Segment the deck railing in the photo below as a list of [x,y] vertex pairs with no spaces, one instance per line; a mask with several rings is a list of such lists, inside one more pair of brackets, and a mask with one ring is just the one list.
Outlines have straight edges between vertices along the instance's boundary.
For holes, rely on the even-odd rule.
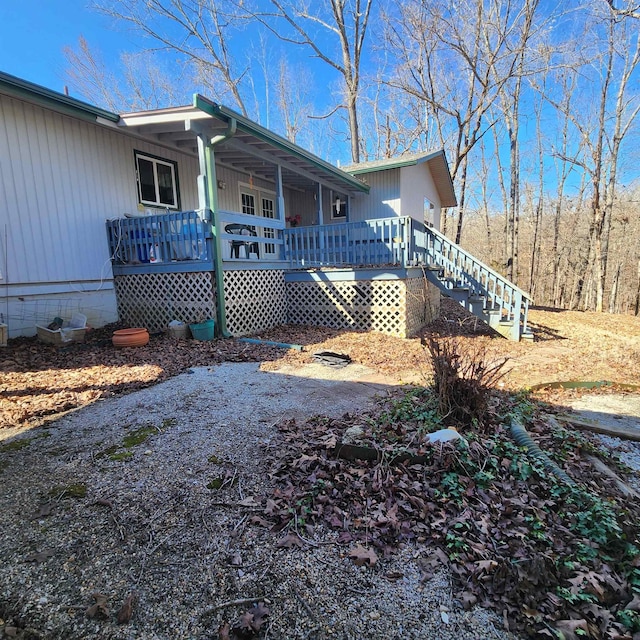
[[522,333],[527,333],[527,323],[528,309],[531,297],[503,276],[448,239],[445,235],[428,226],[425,230],[425,241],[426,249],[425,260],[428,265],[442,267],[443,279],[449,280],[450,286],[469,289],[469,296],[484,297],[484,310],[501,310],[502,319],[520,324]]
[[283,230],[285,256],[291,268],[301,268],[321,266],[334,266],[397,265],[406,266],[419,261],[419,253],[412,230],[412,219],[408,217],[394,217],[356,222],[306,227],[287,228]]
[[[220,235],[222,242],[222,258],[226,261],[253,259],[280,261],[284,259],[284,241],[282,237],[282,231],[285,225],[278,219],[227,211],[219,211],[221,231]],[[236,230],[232,233],[225,230],[230,224],[246,227],[244,232]]]
[[108,220],[106,226],[110,253],[114,266],[119,265],[135,266],[165,263],[194,262],[199,263],[212,263],[212,258],[207,238],[212,236],[207,226],[195,210],[165,214]]

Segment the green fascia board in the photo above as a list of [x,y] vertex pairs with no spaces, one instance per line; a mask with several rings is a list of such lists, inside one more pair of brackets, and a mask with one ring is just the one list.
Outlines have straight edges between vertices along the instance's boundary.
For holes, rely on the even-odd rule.
[[194,94],[194,107],[212,116],[227,122],[231,119],[236,119],[237,127],[258,138],[293,155],[300,157],[318,168],[331,174],[340,180],[365,193],[369,193],[370,187],[351,175],[341,170],[311,153],[236,112],[228,108],[213,102],[199,94]]
[[410,166],[414,166],[444,155],[442,149],[434,152],[420,156],[414,156],[404,159],[400,157],[396,159],[392,159],[387,162],[383,161],[359,168],[356,167],[347,169],[351,174],[356,175],[371,173],[383,170],[394,169]]
[[116,123],[121,119],[119,115],[63,94],[0,71],[0,92],[15,97],[22,99],[62,112],[94,121],[99,118]]

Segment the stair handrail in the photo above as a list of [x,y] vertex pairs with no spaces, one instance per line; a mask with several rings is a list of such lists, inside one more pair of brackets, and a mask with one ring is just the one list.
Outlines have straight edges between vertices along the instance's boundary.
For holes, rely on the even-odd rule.
[[[527,293],[521,289],[507,278],[475,257],[459,245],[449,239],[446,235],[432,227],[425,226],[425,232],[432,235],[455,248],[466,257],[481,268],[484,269],[497,280],[507,284],[514,292],[518,293],[524,298],[530,302],[534,299]],[[429,254],[429,248],[425,247],[427,257]]]

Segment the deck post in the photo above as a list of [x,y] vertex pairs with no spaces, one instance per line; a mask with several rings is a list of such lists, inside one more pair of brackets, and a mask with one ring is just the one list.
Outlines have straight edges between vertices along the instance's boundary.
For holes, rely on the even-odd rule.
[[[286,214],[285,203],[282,180],[282,170],[281,165],[277,164],[276,169],[275,183],[276,189],[276,215],[277,219],[284,223],[286,218]],[[285,249],[283,244],[281,251],[281,259],[284,258]],[[280,233],[280,237],[284,238],[284,234]]]
[[215,159],[212,147],[209,141],[203,133],[198,133],[197,137],[200,174],[204,179],[203,194],[205,202],[203,207],[210,215],[208,221],[212,228],[212,240],[215,269],[214,273],[216,282],[217,298],[216,310],[217,322],[221,335],[225,337],[229,336],[226,326],[226,313],[224,301],[224,284],[221,255],[221,244],[219,226],[215,169]]
[[319,230],[318,237],[318,248],[319,256],[320,260],[316,260],[321,263],[324,256],[324,236],[321,231],[322,231],[323,219],[323,202],[322,195],[323,189],[321,183],[318,183],[318,196],[317,201],[318,205],[317,216]]
[[[190,122],[186,123],[187,129],[194,130],[197,135],[199,164],[200,172],[199,181],[202,177],[204,183],[199,194],[205,201],[200,203],[206,211],[210,211],[214,249],[215,276],[217,295],[217,318],[220,335],[224,337],[232,337],[227,329],[226,318],[226,309],[224,291],[224,278],[219,210],[218,206],[214,146],[233,136],[236,131],[237,122],[232,117],[228,122],[228,127],[226,133],[210,138],[196,123]],[[194,103],[197,103],[197,96],[194,96]]]

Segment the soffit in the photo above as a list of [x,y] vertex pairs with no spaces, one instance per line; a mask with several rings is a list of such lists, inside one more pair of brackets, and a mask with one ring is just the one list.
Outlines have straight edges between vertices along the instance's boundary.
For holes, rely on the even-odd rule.
[[209,139],[224,135],[228,130],[230,119],[237,119],[236,131],[230,138],[214,146],[216,163],[256,178],[274,182],[277,165],[281,167],[284,187],[301,190],[316,189],[318,183],[343,195],[347,194],[354,195],[367,192],[369,188],[365,184],[298,147],[237,114],[214,105],[220,111],[219,115],[212,115],[195,106],[127,114],[121,115],[120,126],[128,132],[150,141],[197,157],[197,131],[202,131]]

